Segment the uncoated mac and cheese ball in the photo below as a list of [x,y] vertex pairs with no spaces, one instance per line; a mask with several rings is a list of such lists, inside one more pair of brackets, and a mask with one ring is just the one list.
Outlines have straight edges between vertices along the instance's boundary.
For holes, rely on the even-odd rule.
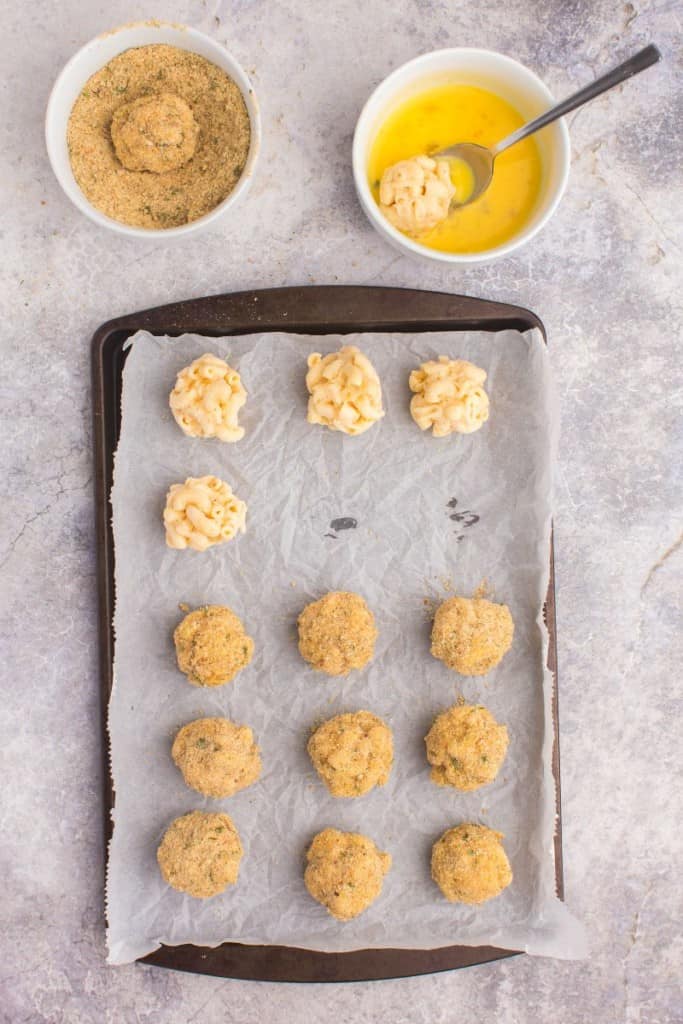
[[452,360],[442,355],[439,359],[425,362],[410,374],[409,387],[414,394],[410,404],[411,415],[421,430],[431,429],[434,437],[443,437],[453,433],[471,433],[479,429],[489,418],[489,398],[483,386],[487,376],[484,370],[465,360]]
[[309,396],[307,420],[353,436],[363,433],[384,416],[380,381],[375,369],[367,357],[355,346],[343,346],[339,351],[324,356],[319,353],[312,353],[308,358],[308,369],[306,380]]
[[238,423],[238,415],[248,396],[238,372],[217,356],[206,353],[179,372],[169,399],[170,408],[177,423],[186,434],[193,437],[208,438],[215,437],[224,442],[236,442],[244,436],[245,430]]
[[399,162],[387,168],[381,178],[379,194],[381,212],[399,230],[411,235],[418,235],[434,228],[448,217],[451,201],[456,191],[451,179],[449,162],[445,159],[434,159],[424,154]]
[[183,484],[173,484],[168,491],[163,517],[166,533],[166,543],[170,548],[202,551],[213,545],[231,540],[237,533],[246,531],[246,503],[233,494],[230,485],[214,476],[206,476],[199,478],[187,478]]

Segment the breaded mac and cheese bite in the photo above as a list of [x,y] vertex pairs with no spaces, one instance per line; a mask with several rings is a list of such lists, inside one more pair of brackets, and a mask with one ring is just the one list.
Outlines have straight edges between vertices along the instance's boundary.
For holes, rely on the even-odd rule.
[[431,654],[450,668],[465,676],[475,676],[484,675],[498,664],[511,646],[514,632],[514,624],[508,606],[479,598],[469,599],[455,596],[444,601],[436,611],[431,637]]
[[367,909],[381,893],[384,878],[391,866],[391,854],[380,851],[372,840],[363,835],[327,828],[315,836],[307,852],[307,864],[304,876],[305,884],[311,896],[325,907],[332,916],[341,921],[351,920]]
[[308,371],[306,375],[306,383],[309,394],[307,419],[309,423],[321,425],[354,436],[363,433],[384,416],[380,381],[376,371],[367,357],[355,346],[350,345],[325,356],[313,352],[308,358]]
[[157,859],[163,879],[175,889],[196,898],[205,899],[215,896],[237,881],[243,851],[239,835],[231,819],[227,814],[195,811],[175,819],[166,831],[157,852]]
[[474,790],[495,780],[506,755],[509,742],[507,728],[499,724],[485,706],[464,704],[453,706],[437,716],[425,739],[427,759],[431,767],[431,780],[441,786],[451,786],[462,791]]
[[496,897],[511,883],[513,876],[507,856],[501,842],[502,834],[479,824],[465,823],[446,831],[433,846],[431,861],[432,877],[448,901],[469,904],[479,904]]
[[224,717],[198,719],[188,723],[178,731],[172,746],[172,759],[180,770],[187,785],[201,794],[215,798],[223,798],[231,796],[255,782],[261,774],[261,761],[259,749],[254,741],[252,730],[246,726],[236,724]]
[[186,435],[202,438],[216,438],[225,442],[235,442],[241,439],[245,432],[238,422],[238,415],[248,396],[238,372],[217,356],[206,353],[179,372],[169,399],[170,408],[177,423]]
[[317,670],[331,676],[346,676],[351,670],[363,668],[373,657],[377,631],[373,614],[361,596],[351,592],[331,592],[305,607],[298,618],[299,650],[303,658]]
[[365,794],[377,786],[385,785],[389,777],[393,761],[393,739],[391,731],[384,721],[369,711],[361,710],[356,712],[337,715],[321,724],[310,737],[307,748],[314,767],[331,794],[336,797],[355,797]]
[[252,638],[246,635],[242,621],[232,610],[224,606],[205,606],[188,613],[174,630],[174,638],[178,667],[192,685],[210,687],[220,686],[233,680],[237,673],[249,664],[253,656],[254,644]]
[[187,478],[183,484],[178,483],[171,485],[167,495],[163,518],[166,534],[166,542],[169,547],[180,550],[189,548],[201,552],[214,545],[232,540],[238,533],[246,531],[246,503],[233,494],[230,485],[214,476],[205,476],[200,478]]
[[465,360],[453,360],[441,355],[437,360],[426,361],[410,373],[409,386],[414,394],[409,405],[412,417],[421,430],[431,429],[434,437],[444,437],[454,432],[468,434],[479,429],[489,418],[489,398],[483,386],[487,376],[484,370]]

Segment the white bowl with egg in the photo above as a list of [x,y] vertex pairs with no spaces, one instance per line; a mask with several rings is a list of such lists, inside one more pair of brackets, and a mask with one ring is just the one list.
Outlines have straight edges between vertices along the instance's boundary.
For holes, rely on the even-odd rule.
[[[192,28],[156,21],[149,21],[124,26],[102,34],[83,46],[67,63],[56,80],[48,102],[45,126],[46,145],[51,166],[62,189],[77,208],[97,224],[124,236],[158,240],[178,239],[204,231],[227,213],[246,193],[252,178],[261,140],[261,128],[258,104],[249,78],[239,64],[223,46],[208,36]],[[77,183],[71,167],[67,142],[67,128],[72,108],[89,78],[115,57],[126,50],[154,44],[165,44],[198,54],[219,67],[237,84],[245,102],[250,123],[250,143],[247,159],[239,180],[224,200],[203,216],[186,224],[160,229],[131,226],[107,216],[90,203]]]
[[[360,203],[371,224],[383,238],[396,248],[412,256],[458,265],[485,263],[512,254],[540,231],[555,211],[566,188],[570,165],[570,143],[568,129],[562,118],[535,135],[541,161],[541,188],[532,215],[519,232],[502,244],[480,252],[464,253],[444,252],[424,245],[395,228],[382,213],[372,193],[368,177],[368,166],[371,149],[380,128],[388,116],[407,100],[432,86],[448,83],[476,86],[496,94],[512,105],[527,122],[555,103],[555,99],[540,79],[530,70],[511,58],[496,52],[472,48],[450,48],[431,52],[420,56],[399,67],[380,83],[368,99],[359,117],[353,138],[352,161],[354,181]],[[453,137],[452,143],[472,141]]]

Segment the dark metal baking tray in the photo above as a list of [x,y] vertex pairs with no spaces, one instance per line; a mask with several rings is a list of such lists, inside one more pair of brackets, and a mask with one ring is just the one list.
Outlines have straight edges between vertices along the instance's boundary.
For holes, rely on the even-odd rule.
[[[92,350],[99,610],[102,739],[104,760],[104,810],[105,852],[111,835],[111,811],[114,801],[106,720],[112,684],[114,584],[114,550],[110,502],[114,454],[119,435],[122,379],[126,340],[140,329],[158,335],[178,336],[188,332],[209,336],[282,331],[307,334],[350,333],[369,331],[403,332],[526,329],[539,328],[545,338],[544,326],[535,314],[524,308],[466,296],[407,289],[349,286],[309,286],[247,291],[189,300],[127,315],[102,324],[93,337]],[[225,943],[215,948],[190,945],[164,946],[141,960],[145,963],[224,977],[269,981],[330,982],[381,979],[437,972],[514,956],[518,951],[488,947],[452,946],[431,950],[373,949],[339,953],[327,953],[287,947]],[[563,897],[555,600],[553,550],[551,541],[549,586],[544,611],[549,634],[548,664],[554,679],[553,706],[554,742],[552,766],[556,785],[557,809],[555,845],[557,895]]]

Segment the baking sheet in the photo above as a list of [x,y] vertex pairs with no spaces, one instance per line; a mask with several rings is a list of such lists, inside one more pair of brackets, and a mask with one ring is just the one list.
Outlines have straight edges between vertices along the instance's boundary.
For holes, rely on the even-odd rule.
[[[121,427],[112,495],[116,557],[115,663],[109,722],[116,803],[107,882],[109,961],[123,964],[166,944],[265,943],[332,951],[377,947],[412,948],[484,944],[567,958],[585,955],[584,931],[556,896],[552,844],[556,800],[551,770],[552,726],[542,607],[547,587],[553,458],[558,420],[545,347],[538,332],[373,334],[314,337],[270,333],[227,339],[134,337],[124,371]],[[366,707],[387,720],[395,734],[395,765],[388,785],[356,800],[334,800],[319,781],[304,750],[310,727],[331,715]],[[196,808],[225,810],[235,820],[245,851],[238,884],[210,901],[197,901],[166,887],[156,867],[156,848],[171,819]],[[326,825],[365,832],[394,857],[381,897],[359,918],[341,925],[307,895],[303,882],[303,851],[314,834]],[[460,697],[485,704],[510,729],[509,754],[496,783],[470,794],[435,787],[430,781],[422,742],[433,716]],[[463,679],[429,656],[430,610],[450,593],[472,594],[485,580],[493,597],[510,605],[516,625],[514,646],[498,668],[482,679]],[[257,784],[226,800],[207,800],[186,787],[169,754],[178,727],[205,715],[222,715],[252,727],[262,750],[264,773]],[[366,434],[351,439],[305,423],[307,354],[333,349],[354,342],[370,356],[381,377],[387,416]],[[296,616],[306,603],[333,588],[359,591],[374,611],[380,633],[373,663],[362,672],[330,681],[307,667],[296,649]],[[420,361],[443,354],[471,360],[487,370],[492,417],[474,435],[437,439],[420,432],[409,416],[407,375]],[[447,903],[429,877],[430,845],[448,826],[474,819],[504,832],[515,881],[498,899],[476,908]],[[191,687],[176,668],[172,640],[180,604],[226,603],[241,616],[257,647],[253,663],[230,684],[212,691]],[[247,436],[235,445],[184,437],[171,416],[167,397],[179,369],[207,350],[229,359],[241,373],[250,398],[241,415]],[[202,553],[166,549],[161,514],[169,484],[209,472],[226,479],[248,504],[247,535]]]

